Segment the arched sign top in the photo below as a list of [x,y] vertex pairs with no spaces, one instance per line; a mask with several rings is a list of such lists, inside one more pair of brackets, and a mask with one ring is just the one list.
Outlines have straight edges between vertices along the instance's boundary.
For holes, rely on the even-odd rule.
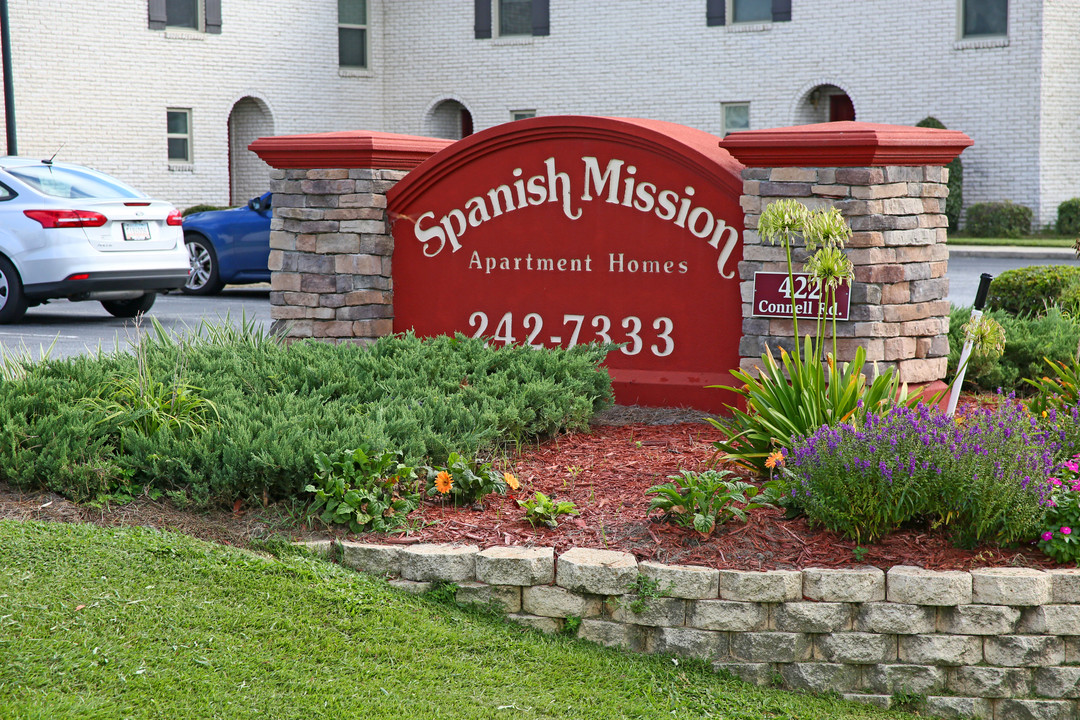
[[692,173],[708,179],[737,196],[742,192],[741,170],[744,166],[725,149],[720,147],[716,136],[697,129],[659,120],[589,116],[544,116],[501,124],[467,137],[437,152],[418,166],[388,193],[388,201],[393,206],[404,206],[449,175],[485,155],[516,146],[533,144],[539,141],[593,142],[606,141],[620,145],[646,150],[658,156],[681,163]]
[[556,116],[507,123],[455,142],[421,163],[387,193],[387,214],[393,236],[394,329],[424,336],[460,332],[496,343],[554,347],[596,342],[617,345],[606,360],[619,402],[691,406],[718,410],[724,395],[705,386],[731,384],[730,370],[738,365],[742,315],[739,270],[743,225],[741,165],[708,133],[662,121]]

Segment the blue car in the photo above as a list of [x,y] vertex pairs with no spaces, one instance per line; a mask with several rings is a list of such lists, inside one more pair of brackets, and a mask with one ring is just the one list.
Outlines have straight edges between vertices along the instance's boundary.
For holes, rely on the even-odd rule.
[[224,210],[195,213],[183,218],[184,237],[190,260],[191,271],[182,292],[195,295],[210,295],[218,293],[225,284],[236,284],[270,282],[271,273],[268,269],[269,239],[271,216],[271,192],[249,200],[246,206]]

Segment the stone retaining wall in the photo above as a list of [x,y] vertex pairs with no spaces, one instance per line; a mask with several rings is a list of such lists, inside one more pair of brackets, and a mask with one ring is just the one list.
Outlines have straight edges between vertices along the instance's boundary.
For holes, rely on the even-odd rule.
[[[475,545],[380,545],[343,542],[339,551],[344,564],[357,570],[391,578],[391,584],[411,592],[425,592],[437,582],[455,582],[459,603],[498,603],[511,621],[548,633],[563,631],[567,618],[580,618],[576,637],[608,646],[699,658],[748,681],[810,692],[838,691],[847,699],[888,707],[897,692],[925,696],[925,712],[946,717],[1072,719],[1080,715],[1080,569],[1039,570],[1002,568],[934,573],[916,567],[784,570],[753,572],[639,562],[629,553],[575,548],[556,558],[552,548],[492,547],[482,551]],[[628,593],[641,574],[657,582],[662,597],[638,597]],[[335,549],[325,540],[314,549],[328,553]]]

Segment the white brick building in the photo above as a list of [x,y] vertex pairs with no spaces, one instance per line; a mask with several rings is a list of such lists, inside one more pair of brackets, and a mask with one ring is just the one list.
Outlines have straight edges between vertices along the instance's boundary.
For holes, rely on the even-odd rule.
[[[358,128],[453,137],[470,125],[477,131],[522,115],[593,114],[657,118],[723,134],[726,128],[761,128],[821,121],[845,110],[845,94],[858,120],[911,125],[929,116],[970,135],[976,144],[963,154],[965,203],[1007,199],[1033,207],[1038,223],[1053,222],[1058,202],[1080,194],[1080,0],[673,0],[669,2],[573,0],[318,0],[257,3],[252,0],[117,0],[75,3],[10,0],[19,154],[49,156],[65,143],[59,157],[96,166],[179,204],[240,202],[266,187],[264,170],[245,147],[256,136]],[[190,121],[190,135],[167,133],[166,118]],[[189,142],[190,162],[169,161],[169,137],[176,154]]]

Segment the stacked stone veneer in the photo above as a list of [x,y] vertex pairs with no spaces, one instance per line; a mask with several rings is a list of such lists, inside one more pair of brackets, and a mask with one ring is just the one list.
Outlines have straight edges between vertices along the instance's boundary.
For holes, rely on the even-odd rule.
[[270,172],[274,216],[271,222],[269,269],[273,271],[270,292],[272,329],[291,338],[312,337],[364,345],[392,332],[392,295],[391,258],[394,244],[386,222],[386,192],[407,173],[401,170],[375,169],[275,169]]
[[[743,170],[745,223],[743,257],[740,269],[744,322],[740,351],[742,367],[748,370],[759,364],[764,348],[791,347],[793,340],[791,319],[751,317],[755,271],[787,272],[784,247],[763,242],[756,230],[762,210],[778,198],[798,199],[812,209],[838,207],[854,231],[845,251],[855,268],[848,321],[837,323],[838,353],[841,360],[851,360],[857,346],[865,347],[867,360],[878,363],[878,368],[897,367],[902,381],[914,383],[937,381],[945,376],[949,347],[947,335],[949,316],[945,207],[947,169],[932,166],[838,167],[750,167]],[[799,331],[802,336],[815,328],[812,319],[800,318]],[[801,272],[805,252],[795,252],[795,272]]]
[[[700,658],[747,681],[815,692],[836,691],[853,700],[888,706],[896,692],[923,695],[928,713],[949,717],[1076,719],[1080,694],[1080,570],[985,569],[968,572],[934,572],[912,567],[846,569],[817,569],[753,572],[639,562],[629,553],[574,548],[556,558],[552,547],[494,547],[483,550],[471,545],[379,545],[344,542],[339,550],[345,566],[390,578],[391,584],[412,592],[426,592],[437,581],[456,583],[459,603],[497,603],[512,621],[552,634],[563,629],[567,618],[581,618],[576,637],[609,646]],[[641,574],[656,581],[663,598],[640,598],[627,593]],[[332,544],[322,541],[316,549],[330,553]],[[640,613],[630,609],[635,600],[641,600]]]

